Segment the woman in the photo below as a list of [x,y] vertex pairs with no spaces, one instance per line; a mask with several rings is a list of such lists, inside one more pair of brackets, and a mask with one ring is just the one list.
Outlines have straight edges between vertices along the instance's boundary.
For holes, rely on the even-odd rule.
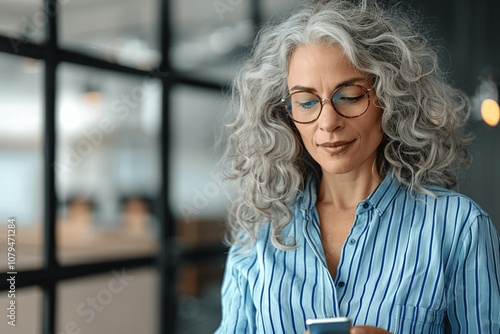
[[235,81],[234,94],[236,117],[232,124],[225,170],[236,183],[239,191],[233,203],[229,234],[230,248],[222,290],[223,318],[217,333],[305,333],[307,318],[349,317],[354,324],[353,333],[500,333],[500,240],[488,215],[470,199],[451,190],[456,185],[458,168],[467,164],[469,158],[463,146],[470,140],[461,131],[468,114],[467,99],[462,93],[446,84],[437,63],[437,56],[425,38],[416,29],[417,24],[396,9],[384,9],[371,2],[331,1],[305,5],[282,23],[264,29],[258,37],[252,56]]

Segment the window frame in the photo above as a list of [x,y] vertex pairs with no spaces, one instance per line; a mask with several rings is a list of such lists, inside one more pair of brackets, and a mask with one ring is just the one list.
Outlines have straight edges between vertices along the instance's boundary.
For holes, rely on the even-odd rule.
[[[172,34],[170,6],[174,0],[159,0],[160,12],[160,51],[163,60],[157,69],[151,72],[117,64],[78,52],[61,48],[58,41],[59,32],[58,19],[59,0],[43,0],[44,12],[48,21],[45,27],[46,38],[42,45],[0,34],[0,52],[16,56],[32,58],[45,61],[42,96],[44,109],[43,140],[43,186],[44,190],[43,215],[43,255],[44,263],[42,268],[19,271],[16,276],[16,289],[38,286],[43,290],[42,321],[42,333],[46,334],[55,333],[57,325],[57,286],[60,282],[108,272],[114,269],[129,269],[147,267],[156,270],[159,276],[158,333],[175,333],[177,326],[177,277],[179,269],[182,265],[207,263],[225,256],[226,247],[221,244],[180,249],[176,242],[176,234],[175,221],[168,203],[169,175],[170,119],[169,107],[172,87],[179,84],[221,92],[228,86],[218,82],[186,76],[176,70],[168,57]],[[160,133],[161,171],[162,182],[159,196],[155,199],[154,212],[160,223],[158,251],[155,255],[123,258],[115,260],[88,262],[83,264],[61,265],[57,260],[56,220],[58,200],[55,187],[56,175],[53,166],[56,155],[56,115],[57,67],[63,63],[82,65],[91,68],[141,77],[152,76],[162,81],[162,121]],[[261,7],[260,0],[253,0],[250,9],[255,32],[261,24]],[[0,273],[0,292],[4,293],[9,290],[6,273]]]

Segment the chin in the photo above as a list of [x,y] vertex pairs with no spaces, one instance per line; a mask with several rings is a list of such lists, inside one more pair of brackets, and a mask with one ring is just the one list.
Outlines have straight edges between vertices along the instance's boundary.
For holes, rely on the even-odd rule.
[[320,164],[322,170],[324,174],[326,174],[339,175],[348,173],[352,170],[352,166],[341,165],[335,164],[336,165],[330,164]]

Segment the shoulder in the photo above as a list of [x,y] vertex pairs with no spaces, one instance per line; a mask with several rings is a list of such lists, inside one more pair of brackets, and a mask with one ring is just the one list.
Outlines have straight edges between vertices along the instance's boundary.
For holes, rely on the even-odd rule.
[[498,245],[498,235],[488,213],[483,210],[480,205],[466,195],[459,193],[455,191],[438,187],[426,187],[432,194],[418,192],[414,197],[414,205],[422,220],[422,226],[425,228],[420,229],[424,239],[428,238],[433,240],[432,243],[439,246],[440,251],[436,252],[451,261],[449,263],[458,263],[463,262],[463,257],[467,255],[469,251],[475,247],[481,247],[486,248],[486,244],[489,243]]
[[458,192],[440,187],[434,187],[436,186],[427,188],[436,196],[425,195],[427,203],[435,203],[435,207],[444,209],[447,214],[454,214],[458,217],[461,217],[469,221],[474,220],[479,216],[483,216],[489,219],[489,215],[481,208],[479,204],[467,196]]
[[396,192],[395,199],[391,204],[392,208],[391,212],[403,210],[402,215],[402,219],[412,224],[417,222],[428,229],[443,231],[443,232],[452,230],[455,237],[457,232],[466,230],[474,224],[491,224],[491,220],[488,214],[473,200],[467,196],[456,191],[433,185],[428,185],[422,190],[418,190],[412,191],[407,187],[398,183],[398,191]]
[[434,226],[441,226],[443,232],[448,233],[452,232],[455,240],[459,240],[474,230],[486,228],[489,229],[492,224],[490,217],[476,202],[467,196],[458,192],[440,187],[433,186],[426,189],[432,193],[418,193],[415,197],[415,205],[421,212],[425,212],[426,220]]
[[229,249],[227,260],[227,269],[239,272],[243,270],[248,269],[255,265],[269,246],[270,242],[270,223],[265,223],[260,226],[256,236],[256,239],[252,242],[248,236],[241,237],[237,242],[233,243]]

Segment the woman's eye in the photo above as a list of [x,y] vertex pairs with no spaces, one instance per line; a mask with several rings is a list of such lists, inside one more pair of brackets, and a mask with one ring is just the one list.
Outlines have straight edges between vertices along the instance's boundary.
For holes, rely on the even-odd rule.
[[311,101],[299,102],[299,106],[304,109],[309,109],[314,107],[318,102],[319,101],[313,100],[309,100]]
[[364,96],[362,95],[358,96],[341,96],[338,100],[339,102],[344,103],[355,103],[363,99]]

